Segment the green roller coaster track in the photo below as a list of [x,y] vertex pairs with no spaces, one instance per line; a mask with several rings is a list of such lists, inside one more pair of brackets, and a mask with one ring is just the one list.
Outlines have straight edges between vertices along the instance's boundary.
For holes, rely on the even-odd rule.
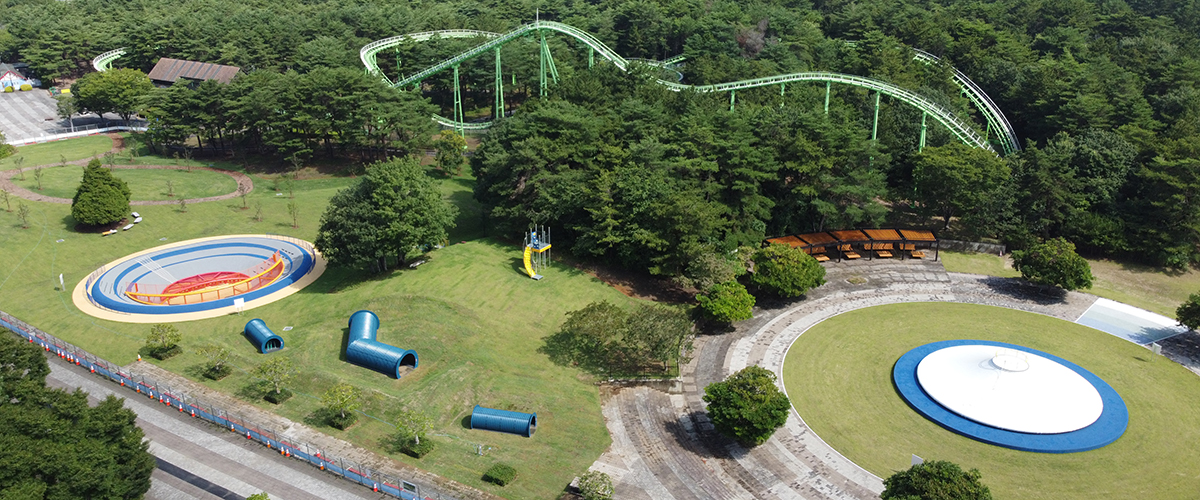
[[[625,72],[633,62],[671,69],[685,59],[682,55],[659,61],[630,60],[619,55],[589,33],[565,24],[549,21],[535,21],[503,34],[476,30],[445,30],[416,33],[387,38],[370,43],[360,49],[360,59],[369,72],[395,87],[419,86],[420,82],[438,72],[449,69],[454,72],[454,120],[435,114],[432,120],[463,135],[466,130],[480,130],[489,128],[493,122],[466,122],[463,113],[458,67],[464,62],[491,51],[495,57],[496,118],[502,117],[504,107],[500,47],[526,36],[536,36],[540,46],[540,66],[539,93],[545,96],[550,82],[558,80],[558,73],[545,38],[545,32],[559,32],[584,43],[589,49],[589,65],[593,64],[596,53]],[[1014,129],[999,108],[982,89],[963,73],[955,69],[953,77],[960,90],[979,110],[987,122],[986,132],[982,136],[968,121],[960,119],[950,110],[912,91],[878,80],[859,76],[829,72],[802,72],[709,85],[690,85],[659,79],[659,83],[674,91],[692,90],[705,93],[729,92],[731,110],[735,107],[737,90],[780,85],[781,95],[789,82],[826,82],[825,112],[828,111],[831,84],[838,83],[876,91],[872,141],[877,138],[880,95],[886,95],[923,111],[919,149],[925,146],[926,118],[930,116],[947,128],[959,140],[968,145],[996,152],[989,139],[994,132],[1004,154],[1011,154],[1021,149]],[[446,38],[488,38],[485,43],[416,73],[392,82],[379,67],[376,58],[379,52],[405,44]],[[126,53],[125,47],[99,54],[93,61],[96,71],[105,71],[111,68],[112,63]],[[915,59],[932,64],[938,62],[937,56],[915,49]]]
[[[454,30],[432,31],[391,37],[370,43],[360,49],[360,59],[370,73],[399,88],[419,86],[420,82],[434,74],[449,69],[455,72],[462,63],[492,51],[496,56],[496,84],[497,103],[502,102],[503,88],[498,48],[526,36],[536,36],[541,46],[540,92],[543,96],[550,80],[557,80],[557,72],[545,41],[545,32],[559,32],[580,41],[589,48],[589,64],[596,53],[623,71],[629,68],[631,61],[619,55],[589,33],[565,24],[548,21],[535,21],[503,34],[471,30]],[[923,111],[920,146],[925,146],[925,117],[931,116],[965,144],[995,152],[989,138],[994,132],[1004,154],[1010,154],[1020,149],[1015,132],[1003,113],[981,88],[959,71],[954,70],[954,79],[961,91],[979,110],[987,122],[987,132],[981,135],[968,121],[961,119],[948,109],[912,91],[878,80],[859,76],[828,72],[802,72],[710,85],[690,85],[658,79],[659,83],[675,91],[692,90],[700,92],[729,92],[731,110],[736,104],[736,90],[779,85],[782,93],[791,82],[826,82],[826,112],[830,85],[835,82],[876,91],[875,122],[871,138],[876,139],[878,117],[879,95],[886,95]],[[387,77],[377,64],[378,52],[409,43],[445,38],[481,38],[489,39],[482,44],[413,74],[401,77],[395,81]],[[462,132],[489,128],[493,122],[468,123],[462,120],[461,98],[456,87],[455,120],[436,115],[432,118],[441,125]],[[650,64],[667,68],[682,61],[683,55]],[[929,63],[937,63],[937,57],[917,50],[914,58]],[[498,119],[503,108],[497,106],[496,113]]]

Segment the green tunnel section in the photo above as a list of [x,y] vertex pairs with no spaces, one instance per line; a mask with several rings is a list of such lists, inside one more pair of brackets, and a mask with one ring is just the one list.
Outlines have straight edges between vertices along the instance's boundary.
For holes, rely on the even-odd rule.
[[415,351],[402,349],[375,340],[380,322],[376,314],[366,310],[360,310],[351,315],[349,322],[349,331],[345,353],[346,361],[397,378],[401,377],[400,369],[404,366],[410,366],[415,369],[418,365],[418,356]]
[[[548,21],[536,21],[503,34],[470,30],[450,30],[425,32],[393,37],[372,42],[360,49],[360,59],[370,73],[378,76],[395,87],[404,88],[415,85],[437,72],[456,68],[465,61],[491,52],[508,43],[528,35],[541,34],[547,31],[562,33],[578,40],[623,71],[629,67],[630,61],[616,53],[589,33],[565,24]],[[872,90],[918,108],[947,128],[957,139],[970,146],[996,151],[984,135],[980,134],[971,123],[958,117],[950,110],[916,93],[882,81],[859,76],[828,72],[802,72],[709,85],[694,86],[660,79],[657,82],[675,91],[722,92],[808,81],[843,84]],[[404,44],[440,38],[471,38],[476,37],[490,38],[485,43],[420,71],[393,82],[379,68],[376,57],[378,52]],[[1004,115],[990,98],[964,74],[955,70],[954,80],[962,91],[981,112],[989,124],[989,129],[998,133],[1003,152],[1009,154],[1019,150],[1019,144],[1014,130]],[[464,123],[456,110],[456,120],[435,115],[433,119],[440,124],[460,131],[486,129],[492,122]],[[936,57],[921,51],[916,51],[916,58],[926,62],[938,61]],[[679,63],[683,58],[677,57],[656,64],[665,65]]]
[[248,322],[245,327],[244,333],[259,351],[264,354],[283,349],[284,345],[283,339],[274,333],[268,328],[263,320],[256,318]]

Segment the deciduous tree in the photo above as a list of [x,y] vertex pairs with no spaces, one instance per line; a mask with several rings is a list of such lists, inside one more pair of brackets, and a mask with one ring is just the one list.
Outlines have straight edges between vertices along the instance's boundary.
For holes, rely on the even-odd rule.
[[716,430],[746,446],[756,446],[766,441],[777,429],[786,423],[791,405],[787,397],[775,384],[775,374],[761,367],[750,366],[731,375],[723,381],[708,385],[705,389],[704,401],[708,403],[707,411]]
[[951,462],[934,460],[912,466],[908,470],[896,472],[883,481],[885,488],[880,497],[884,500],[991,500],[992,496],[988,487],[980,482],[982,476],[976,468],[964,472],[958,465]]
[[148,77],[140,71],[135,69],[119,68],[102,72],[90,73],[76,81],[71,90],[80,107],[99,114],[110,112],[118,114],[127,121],[141,109],[144,97],[150,94],[154,88]]
[[1072,243],[1062,238],[1056,238],[1033,246],[1026,250],[1019,250],[1012,253],[1014,268],[1020,272],[1024,278],[1032,283],[1057,287],[1067,290],[1074,290],[1082,288],[1091,288],[1093,277],[1088,262],[1076,253]]

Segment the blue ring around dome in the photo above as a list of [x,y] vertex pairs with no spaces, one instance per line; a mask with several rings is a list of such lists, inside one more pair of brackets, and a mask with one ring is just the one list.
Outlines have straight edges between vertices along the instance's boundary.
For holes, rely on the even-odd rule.
[[[102,279],[98,279],[92,284],[91,295],[98,304],[109,309],[134,314],[169,314],[205,311],[234,305],[234,300],[240,298],[247,302],[269,295],[291,285],[314,269],[315,263],[314,257],[304,248],[289,241],[263,237],[233,237],[226,240],[218,240],[168,249],[152,253],[146,257],[180,256],[194,254],[198,256],[188,261],[234,255],[249,255],[245,253],[214,253],[229,245],[239,248],[259,248],[266,252],[264,259],[275,251],[289,246],[300,255],[298,262],[287,252],[281,252],[281,256],[289,261],[289,272],[270,285],[250,292],[223,299],[193,304],[177,305],[151,305],[129,302],[120,298],[121,292],[116,288],[109,290],[102,286]],[[129,259],[103,273],[118,273],[122,277],[132,271]]]
[[[1119,394],[1103,380],[1089,371],[1064,359],[1050,354],[1014,344],[980,340],[949,340],[922,345],[907,352],[897,360],[893,372],[893,380],[898,391],[910,406],[925,417],[954,432],[986,443],[1024,451],[1047,453],[1069,453],[1087,451],[1103,447],[1117,440],[1127,429],[1129,418],[1128,409]],[[928,355],[941,349],[961,345],[980,345],[1002,347],[1032,353],[1059,363],[1077,373],[1093,385],[1103,400],[1103,409],[1101,415],[1094,423],[1079,430],[1056,434],[1037,434],[1016,432],[985,425],[963,417],[945,408],[930,397],[921,387],[916,376],[917,365]]]

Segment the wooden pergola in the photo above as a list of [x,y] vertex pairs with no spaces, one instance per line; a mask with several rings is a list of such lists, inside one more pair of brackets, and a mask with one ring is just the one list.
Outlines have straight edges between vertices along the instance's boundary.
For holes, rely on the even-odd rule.
[[767,239],[766,244],[776,243],[785,244],[800,249],[822,261],[830,260],[829,254],[834,254],[837,260],[862,258],[861,251],[871,260],[875,257],[890,258],[897,255],[901,258],[921,258],[925,256],[924,250],[933,249],[935,253],[935,261],[939,259],[940,246],[936,237],[931,231],[916,229],[864,229],[862,230],[841,230],[793,235]]

